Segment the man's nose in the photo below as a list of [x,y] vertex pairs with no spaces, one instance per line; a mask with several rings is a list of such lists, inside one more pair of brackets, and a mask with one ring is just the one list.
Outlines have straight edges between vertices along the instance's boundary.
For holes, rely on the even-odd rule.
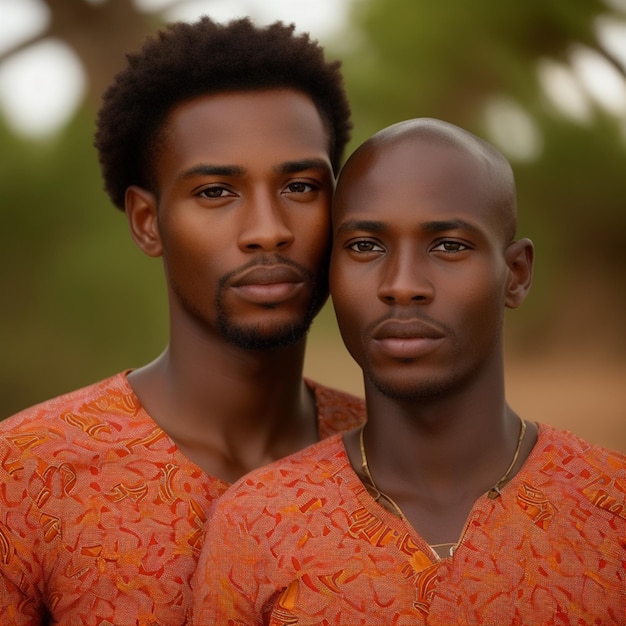
[[429,303],[434,297],[434,287],[427,275],[427,262],[419,259],[411,250],[400,250],[388,256],[383,268],[383,273],[378,292],[379,299],[386,304],[396,304],[405,305],[415,302]]
[[269,192],[257,192],[246,207],[238,242],[241,249],[247,251],[261,250],[266,251],[281,250],[290,246],[294,239],[294,234],[285,219],[285,210],[278,199],[273,197]]

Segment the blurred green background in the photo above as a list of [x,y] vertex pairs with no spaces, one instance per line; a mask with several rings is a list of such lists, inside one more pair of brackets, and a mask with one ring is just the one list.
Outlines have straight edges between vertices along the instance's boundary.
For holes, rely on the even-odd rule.
[[[517,175],[521,235],[532,237],[538,249],[533,293],[521,309],[509,314],[507,330],[508,383],[511,402],[526,418],[562,425],[598,443],[626,450],[626,332],[624,322],[626,259],[626,5],[618,0],[527,0],[513,3],[494,0],[334,0],[341,6],[342,26],[312,34],[326,46],[329,57],[342,59],[355,125],[350,151],[362,140],[385,125],[410,117],[431,116],[451,121],[495,143],[510,159]],[[0,310],[0,420],[22,408],[128,368],[137,367],[158,355],[167,341],[167,312],[161,264],[135,250],[128,234],[124,215],[112,207],[102,190],[95,152],[92,147],[93,121],[101,93],[123,61],[123,54],[172,15],[172,6],[195,3],[162,0],[156,7],[124,0],[28,0],[46,7],[47,20],[37,33],[0,51],[0,70],[34,44],[51,38],[65,43],[79,61],[87,80],[77,112],[56,133],[40,138],[25,136],[0,115],[0,283],[3,295]],[[360,393],[360,374],[343,349],[329,305],[314,324],[309,344],[306,373],[329,384]],[[273,15],[264,14],[264,20],[285,19],[276,1]],[[211,15],[212,2],[204,1],[202,9]],[[296,24],[299,31],[310,30],[304,21]]]

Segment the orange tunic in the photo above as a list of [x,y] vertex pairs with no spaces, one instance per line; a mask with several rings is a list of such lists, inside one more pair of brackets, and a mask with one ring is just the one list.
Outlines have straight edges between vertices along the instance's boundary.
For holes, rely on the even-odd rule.
[[574,435],[541,425],[537,444],[519,473],[504,487],[500,498],[479,497],[470,514],[461,541],[452,557],[440,560],[411,526],[376,503],[362,485],[350,464],[339,435],[278,462],[246,475],[217,503],[208,526],[207,539],[194,582],[193,624],[297,626],[324,625],[466,625],[626,625],[626,456],[584,443]]
[[[80,625],[103,624],[122,626],[129,624],[175,626],[185,624],[189,611],[191,578],[199,555],[207,509],[229,486],[204,472],[187,459],[144,411],[123,373],[109,379],[29,409],[0,423],[0,625],[9,626],[44,624]],[[350,427],[364,419],[363,401],[308,381],[316,396],[321,438]]]

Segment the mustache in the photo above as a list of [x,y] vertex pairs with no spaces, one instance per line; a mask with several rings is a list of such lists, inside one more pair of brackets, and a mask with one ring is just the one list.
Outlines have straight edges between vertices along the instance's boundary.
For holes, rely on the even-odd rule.
[[308,282],[315,282],[315,275],[306,267],[280,254],[262,254],[251,259],[246,263],[222,276],[219,281],[219,291],[222,291],[240,275],[247,272],[253,268],[259,267],[268,268],[281,265],[292,268],[305,278]]
[[[414,308],[407,309],[403,307],[396,309],[392,309],[384,315],[378,318],[366,326],[363,332],[364,336],[370,337],[380,333],[381,328],[388,328],[401,329],[402,325],[406,325],[407,330],[413,325],[426,329],[425,336],[447,336],[454,335],[454,331],[450,327],[427,314]],[[401,336],[404,334],[400,331],[396,336]]]

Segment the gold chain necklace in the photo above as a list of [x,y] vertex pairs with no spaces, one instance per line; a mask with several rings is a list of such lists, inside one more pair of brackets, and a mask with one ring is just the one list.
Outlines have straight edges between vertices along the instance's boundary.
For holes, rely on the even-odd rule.
[[[383,492],[376,486],[369,467],[364,442],[364,435],[365,423],[360,427],[359,438],[361,457],[361,465],[363,474],[367,477],[374,500],[377,502],[382,498],[388,502],[400,519],[405,520],[405,516],[397,503],[388,495]],[[507,469],[503,475],[487,492],[487,496],[491,499],[496,499],[501,495],[500,490],[507,481],[518,459],[520,453],[526,430],[526,424],[524,420],[520,418],[520,430],[515,451],[512,459]],[[452,556],[458,542],[454,542],[429,545],[431,548],[450,547],[450,556]]]

